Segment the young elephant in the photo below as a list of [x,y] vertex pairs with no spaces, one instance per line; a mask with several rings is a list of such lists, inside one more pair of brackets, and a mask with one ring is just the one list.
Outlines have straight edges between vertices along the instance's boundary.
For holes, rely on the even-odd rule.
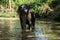
[[23,4],[19,6],[17,12],[18,12],[21,24],[21,26],[22,30],[26,30],[26,23],[28,26],[29,31],[31,27],[33,31],[35,29],[34,25],[35,27],[35,14],[31,8],[30,5],[24,4]]

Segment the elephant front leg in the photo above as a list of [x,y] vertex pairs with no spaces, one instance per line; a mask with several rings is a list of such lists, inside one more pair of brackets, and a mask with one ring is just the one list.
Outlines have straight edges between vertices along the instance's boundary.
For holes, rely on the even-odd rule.
[[26,23],[21,23],[21,27],[23,31],[26,31]]
[[25,30],[26,32],[26,16],[22,16],[20,17],[21,27],[24,32]]

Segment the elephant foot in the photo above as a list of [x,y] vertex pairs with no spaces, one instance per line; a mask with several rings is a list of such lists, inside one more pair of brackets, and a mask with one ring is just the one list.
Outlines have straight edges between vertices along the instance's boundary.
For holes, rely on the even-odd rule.
[[32,32],[36,31],[35,30],[35,28],[32,28]]

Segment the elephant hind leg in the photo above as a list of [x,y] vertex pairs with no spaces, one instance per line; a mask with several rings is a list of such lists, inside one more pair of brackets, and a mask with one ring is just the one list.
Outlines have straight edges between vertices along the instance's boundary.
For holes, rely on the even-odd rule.
[[32,30],[35,30],[35,21],[36,20],[32,21],[32,28],[31,26]]

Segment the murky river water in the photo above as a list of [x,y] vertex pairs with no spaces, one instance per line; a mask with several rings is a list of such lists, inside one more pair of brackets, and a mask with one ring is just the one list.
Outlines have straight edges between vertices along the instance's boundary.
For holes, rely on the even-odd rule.
[[[59,31],[60,27],[60,23],[56,22],[46,21],[41,21],[37,20],[35,24],[35,31],[33,33],[32,31],[28,32],[23,32],[23,34],[21,28],[20,24],[19,19],[0,19],[0,40],[60,40],[60,29]],[[57,27],[57,28],[56,29],[56,27]]]

